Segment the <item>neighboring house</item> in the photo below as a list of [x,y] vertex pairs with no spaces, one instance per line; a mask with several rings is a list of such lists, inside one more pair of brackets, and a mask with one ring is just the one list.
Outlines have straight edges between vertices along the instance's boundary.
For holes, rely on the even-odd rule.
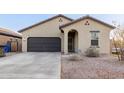
[[39,23],[38,23],[26,28],[19,31],[22,35],[22,51],[35,52],[63,52],[66,54],[69,52],[79,52],[85,53],[86,50],[90,47],[94,47],[94,46],[100,50],[100,53],[109,54],[110,54],[110,42],[109,35],[111,30],[115,28],[114,27],[106,23],[89,16],[86,16],[76,20],[73,20],[63,15],[58,15],[53,17]]
[[22,37],[20,33],[8,30],[9,29],[0,28],[0,46],[3,45],[1,46],[6,45],[4,46],[9,45],[11,49],[11,52],[21,51],[22,45]]

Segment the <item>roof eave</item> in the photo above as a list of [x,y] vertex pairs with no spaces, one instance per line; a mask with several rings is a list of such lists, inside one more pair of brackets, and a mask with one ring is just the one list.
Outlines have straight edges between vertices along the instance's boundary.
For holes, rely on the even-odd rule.
[[71,21],[72,21],[74,20],[61,14],[60,14],[55,16],[45,20],[35,24],[27,27],[18,31],[20,33],[31,28],[35,27],[36,26],[47,22],[58,17],[63,17]]
[[90,18],[91,19],[98,22],[111,28],[111,29],[115,29],[116,27],[113,26],[104,22],[92,17],[91,18],[88,14],[88,16],[83,17],[73,21],[69,23],[65,24],[61,26],[60,25],[60,29],[61,29],[68,26],[80,21],[86,19]]
[[23,37],[14,35],[9,34],[1,33],[0,34],[1,35],[12,37],[23,39],[21,38]]

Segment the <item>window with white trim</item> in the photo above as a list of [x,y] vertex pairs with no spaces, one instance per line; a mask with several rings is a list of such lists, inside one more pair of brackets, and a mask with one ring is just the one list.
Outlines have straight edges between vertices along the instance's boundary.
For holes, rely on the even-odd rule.
[[91,46],[97,46],[98,48],[99,44],[99,31],[91,31]]

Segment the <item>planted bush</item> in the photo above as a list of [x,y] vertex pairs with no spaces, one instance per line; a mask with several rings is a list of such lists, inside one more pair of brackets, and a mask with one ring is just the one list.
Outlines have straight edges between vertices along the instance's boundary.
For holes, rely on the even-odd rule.
[[6,56],[5,55],[5,54],[2,48],[0,48],[0,57]]
[[86,52],[86,56],[91,57],[99,57],[99,50],[95,48],[88,48]]
[[70,55],[69,57],[69,61],[81,61],[83,59],[79,56],[81,55]]

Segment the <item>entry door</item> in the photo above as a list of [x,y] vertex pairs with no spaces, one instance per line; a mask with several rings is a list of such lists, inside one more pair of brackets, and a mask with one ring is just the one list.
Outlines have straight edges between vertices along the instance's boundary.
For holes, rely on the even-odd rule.
[[74,38],[72,37],[68,37],[68,51],[70,52],[74,52]]

